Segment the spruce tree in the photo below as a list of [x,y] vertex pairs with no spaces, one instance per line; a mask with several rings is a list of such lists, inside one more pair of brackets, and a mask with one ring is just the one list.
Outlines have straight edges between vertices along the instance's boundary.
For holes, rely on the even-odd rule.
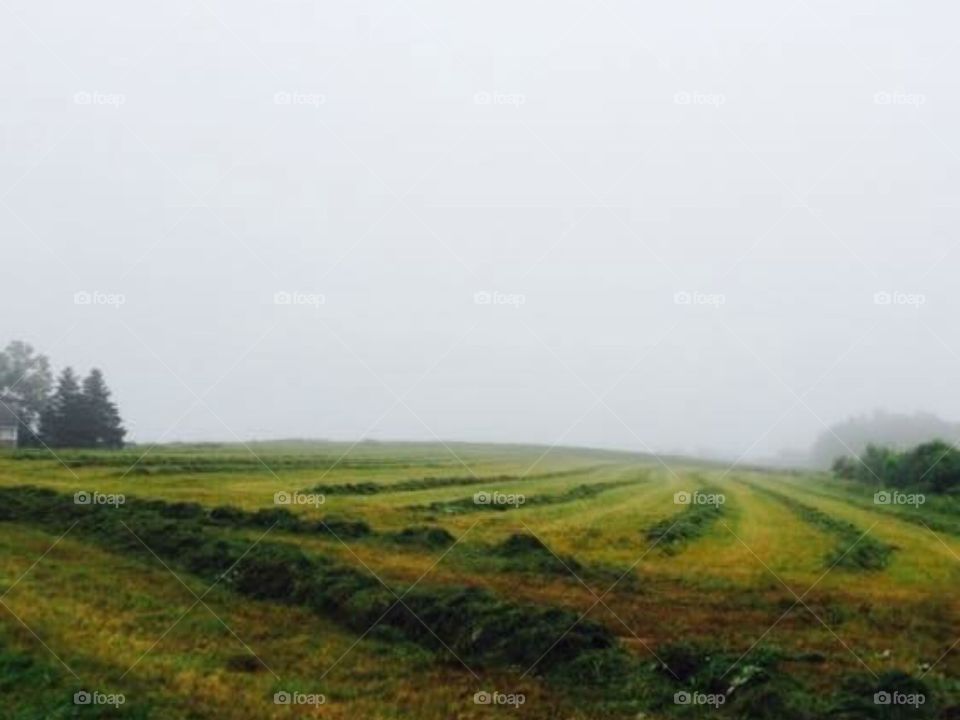
[[84,401],[75,372],[68,366],[62,372],[58,378],[56,390],[41,415],[40,426],[40,436],[43,443],[50,447],[82,447],[85,442],[83,423],[84,409]]
[[83,433],[84,445],[89,447],[108,448],[119,448],[123,446],[123,439],[126,433],[116,406],[110,399],[110,392],[99,369],[94,368],[84,380],[82,389]]

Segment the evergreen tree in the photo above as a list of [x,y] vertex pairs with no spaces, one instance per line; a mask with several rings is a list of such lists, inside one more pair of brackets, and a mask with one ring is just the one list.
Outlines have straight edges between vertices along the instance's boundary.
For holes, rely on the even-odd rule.
[[83,445],[88,447],[111,448],[121,448],[126,431],[122,426],[120,416],[115,404],[110,399],[110,392],[99,369],[94,368],[83,381],[82,390],[82,407]]
[[72,368],[66,367],[58,377],[57,388],[41,414],[40,423],[40,437],[43,443],[50,447],[80,447],[85,444],[84,419],[84,399],[80,389],[77,377]]

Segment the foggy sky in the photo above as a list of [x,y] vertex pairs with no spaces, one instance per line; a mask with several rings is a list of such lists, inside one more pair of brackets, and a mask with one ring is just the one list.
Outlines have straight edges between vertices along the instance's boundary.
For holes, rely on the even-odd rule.
[[452,439],[573,444],[758,457],[809,444],[826,424],[878,407],[960,419],[956,272],[960,177],[956,13],[947,3],[600,3],[298,2],[33,3],[11,0],[0,6],[0,268],[0,342],[23,338],[51,356],[56,368],[101,366],[136,441],[296,437]]

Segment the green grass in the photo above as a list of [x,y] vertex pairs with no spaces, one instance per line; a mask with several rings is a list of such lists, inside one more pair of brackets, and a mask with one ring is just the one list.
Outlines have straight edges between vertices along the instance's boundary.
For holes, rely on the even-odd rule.
[[[528,497],[522,493],[502,493],[498,490],[493,491],[485,490],[472,496],[452,500],[436,501],[426,505],[411,505],[409,509],[426,511],[432,514],[461,514],[475,512],[502,512],[530,507],[568,503],[590,499],[609,490],[635,484],[643,480],[619,480],[615,481],[581,484],[560,492],[535,494]],[[500,503],[490,501],[498,494],[506,496],[507,501]],[[483,495],[485,499],[477,499]]]
[[[117,688],[131,698],[123,717],[237,719],[298,717],[301,709],[272,705],[272,693],[285,688],[327,695],[321,716],[337,718],[484,718],[504,715],[535,718],[702,718],[702,709],[673,704],[676,691],[723,692],[727,702],[710,717],[751,718],[894,717],[871,703],[879,685],[923,688],[937,714],[959,704],[960,653],[953,649],[960,605],[951,590],[960,578],[960,540],[948,529],[960,520],[947,499],[908,517],[899,509],[876,507],[864,492],[816,474],[744,472],[731,479],[719,468],[670,460],[668,470],[650,458],[623,453],[514,446],[407,444],[282,443],[167,447],[110,453],[59,452],[67,467],[46,452],[0,453],[0,596],[0,670],[16,684],[0,717],[74,717],[70,694],[79,686]],[[525,504],[507,512],[457,510],[468,488],[525,494]],[[851,536],[868,531],[866,538],[884,552],[833,568],[827,563]],[[75,506],[71,495],[79,490],[126,494],[120,509]],[[473,704],[477,690],[525,693],[520,711]],[[322,505],[274,505],[274,494],[318,487],[327,499]],[[724,505],[676,505],[673,494],[693,488],[725,496]],[[80,675],[80,686],[50,651]],[[142,472],[125,472],[145,453]]]
[[[692,502],[688,505],[679,505],[684,509],[675,516],[666,517],[646,530],[646,538],[665,552],[671,553],[677,551],[680,545],[704,535],[713,523],[717,522],[726,512],[725,503],[702,503]],[[705,486],[690,494],[691,498],[718,497],[725,497],[716,487]]]
[[895,548],[891,545],[868,535],[868,532],[848,521],[834,517],[812,506],[769,488],[758,488],[757,492],[762,492],[782,503],[807,523],[825,530],[837,536],[841,542],[823,559],[826,567],[840,567],[857,570],[880,570],[886,567]]

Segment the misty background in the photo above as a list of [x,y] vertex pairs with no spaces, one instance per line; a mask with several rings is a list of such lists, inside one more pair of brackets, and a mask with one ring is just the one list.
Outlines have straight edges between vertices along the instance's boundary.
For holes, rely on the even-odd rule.
[[960,151],[955,8],[884,3],[687,3],[638,7],[627,2],[453,5],[419,0],[328,7],[304,2],[170,2],[148,8],[114,1],[50,7],[14,0],[0,5],[0,302],[0,340],[25,339],[61,366],[102,367],[134,441],[316,437],[557,443],[761,459],[808,447],[827,426],[876,408],[960,420],[956,272]]

